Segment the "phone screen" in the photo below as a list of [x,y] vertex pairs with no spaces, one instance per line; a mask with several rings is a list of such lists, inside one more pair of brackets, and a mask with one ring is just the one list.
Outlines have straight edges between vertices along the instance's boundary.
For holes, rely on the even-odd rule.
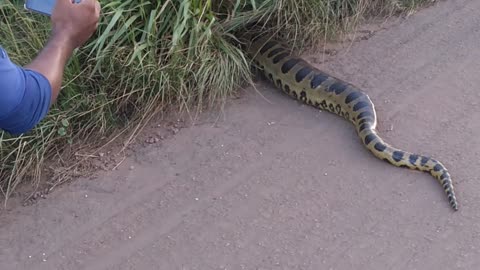
[[[57,0],[26,0],[25,4],[25,8],[28,10],[39,13],[44,15],[51,16]],[[74,0],[73,3],[79,3],[82,1],[80,0]]]
[[56,3],[56,0],[26,0],[25,4],[25,8],[28,10],[39,13],[44,15],[51,16],[52,13]]

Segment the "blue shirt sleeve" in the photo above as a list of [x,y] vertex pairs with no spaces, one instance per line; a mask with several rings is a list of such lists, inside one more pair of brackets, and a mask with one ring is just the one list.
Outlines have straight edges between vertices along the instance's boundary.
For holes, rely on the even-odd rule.
[[37,72],[23,68],[11,62],[6,52],[0,46],[0,129],[8,132],[13,135],[18,135],[27,132],[33,128],[45,117],[49,110],[52,91],[50,83],[47,78]]

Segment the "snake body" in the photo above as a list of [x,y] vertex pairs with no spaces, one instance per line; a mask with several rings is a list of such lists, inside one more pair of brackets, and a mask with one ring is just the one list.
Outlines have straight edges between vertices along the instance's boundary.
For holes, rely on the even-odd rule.
[[404,151],[387,144],[378,134],[376,130],[377,119],[374,105],[369,96],[353,85],[319,70],[300,57],[292,55],[290,50],[280,42],[261,37],[248,42],[247,53],[253,60],[255,68],[263,73],[273,84],[291,97],[322,110],[331,112],[344,118],[353,124],[360,139],[364,146],[378,158],[398,167],[402,167],[427,172],[439,181],[447,196],[450,206],[455,210],[459,210],[450,174],[442,163],[430,157]]

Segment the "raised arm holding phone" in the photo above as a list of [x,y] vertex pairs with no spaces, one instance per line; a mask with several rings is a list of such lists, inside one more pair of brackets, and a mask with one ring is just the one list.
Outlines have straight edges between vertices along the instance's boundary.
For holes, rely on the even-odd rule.
[[96,0],[81,0],[78,4],[71,0],[57,0],[51,15],[52,30],[50,38],[45,46],[31,63],[23,67],[18,66],[9,59],[7,53],[0,46],[0,129],[15,135],[27,132],[33,128],[47,115],[50,105],[55,102],[60,91],[65,65],[75,49],[83,45],[94,33],[98,24],[100,13],[100,3]]

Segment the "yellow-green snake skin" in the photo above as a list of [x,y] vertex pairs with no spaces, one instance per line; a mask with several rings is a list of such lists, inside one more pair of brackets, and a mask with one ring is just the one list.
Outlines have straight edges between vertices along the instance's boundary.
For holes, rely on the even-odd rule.
[[459,210],[451,178],[445,166],[433,158],[407,152],[393,147],[383,141],[376,131],[376,114],[374,105],[368,95],[363,92],[357,87],[317,69],[301,58],[291,55],[291,51],[280,42],[262,37],[248,42],[247,52],[252,58],[257,70],[261,72],[279,88],[292,97],[316,108],[334,113],[348,120],[355,126],[357,133],[365,147],[373,153],[378,158],[398,167],[403,167],[427,172],[437,179],[442,186],[448,198],[449,203],[454,210]]

